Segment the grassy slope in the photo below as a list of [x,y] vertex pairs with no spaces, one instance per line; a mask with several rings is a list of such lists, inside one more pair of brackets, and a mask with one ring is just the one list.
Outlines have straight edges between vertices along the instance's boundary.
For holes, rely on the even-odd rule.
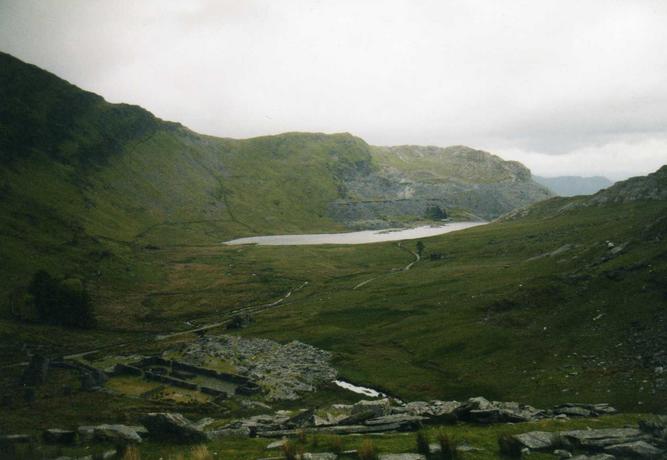
[[[419,262],[412,270],[380,278],[355,291],[350,288],[397,263],[396,256],[406,255],[390,244],[350,248],[279,248],[259,247],[245,249],[247,256],[292,273],[291,265],[299,265],[303,278],[319,283],[310,297],[273,313],[247,332],[287,340],[295,337],[337,352],[339,366],[348,378],[378,387],[408,399],[428,397],[459,398],[478,393],[502,399],[517,399],[543,405],[571,400],[588,401],[610,400],[624,408],[666,408],[665,390],[653,392],[651,355],[664,347],[667,258],[664,222],[659,220],[667,210],[666,202],[646,202],[581,209],[558,215],[553,214],[564,202],[551,199],[530,217],[424,240],[428,251],[443,252],[445,260]],[[332,266],[340,256],[349,264],[337,275],[319,267],[316,261],[327,261]],[[629,244],[617,257],[604,261],[609,252],[605,240]],[[532,258],[568,244],[574,247],[555,257]]]
[[[338,193],[336,178],[352,168],[370,167],[367,144],[349,135],[290,134],[239,141],[199,136],[175,125],[133,114],[147,123],[145,129],[112,142],[96,134],[108,120],[85,106],[71,123],[76,127],[51,150],[33,144],[18,158],[3,159],[0,194],[3,295],[27,279],[37,266],[87,279],[99,304],[103,328],[92,332],[63,331],[56,328],[0,321],[3,362],[14,361],[22,342],[38,343],[55,352],[82,350],[103,344],[146,338],[153,331],[180,328],[182,320],[215,321],[220,310],[273,299],[307,279],[311,285],[291,298],[291,303],[266,314],[247,332],[287,340],[297,338],[334,351],[344,374],[354,381],[371,384],[406,398],[486,396],[545,405],[570,399],[590,401],[607,400],[626,408],[666,408],[664,391],[652,394],[650,348],[663,346],[665,257],[664,201],[635,202],[559,211],[568,200],[555,199],[535,207],[528,217],[425,240],[427,251],[443,252],[445,260],[420,262],[410,271],[383,276],[357,290],[352,286],[407,264],[412,256],[392,244],[345,247],[221,247],[219,240],[242,234],[337,228],[323,216],[323,204]],[[619,256],[605,262],[606,240],[630,243]],[[575,246],[559,256],[529,260],[567,244]],[[141,110],[90,99],[108,110]],[[634,343],[636,331],[647,343]],[[88,159],[91,151],[105,153]]]
[[[221,308],[271,297],[285,287],[246,289],[231,275],[224,267],[190,263],[190,257],[173,248],[211,245],[228,238],[242,235],[343,229],[326,216],[326,205],[345,193],[342,179],[376,169],[371,149],[364,141],[347,134],[328,135],[291,133],[245,140],[223,139],[199,135],[175,123],[163,122],[139,107],[122,104],[111,104],[42,70],[0,52],[0,93],[4,102],[0,110],[0,234],[2,238],[0,276],[1,317],[8,318],[10,293],[27,282],[36,269],[45,268],[57,275],[83,279],[93,293],[107,328],[151,329],[151,319],[178,316],[174,312],[195,304],[194,309]],[[0,334],[15,336],[19,327],[1,319]],[[180,282],[186,269],[197,272],[199,281]],[[146,254],[148,248],[162,248],[155,254]],[[214,295],[218,300],[213,303],[205,297]]]
[[290,133],[241,141],[206,137],[191,132],[177,124],[164,122],[139,107],[109,104],[100,97],[81,90],[33,66],[0,53],[0,89],[4,103],[0,112],[0,231],[3,239],[0,295],[4,300],[15,287],[26,283],[36,268],[46,268],[57,274],[82,278],[95,287],[120,289],[160,281],[159,276],[141,270],[137,260],[143,246],[212,244],[241,234],[340,229],[324,215],[325,205],[339,194],[339,176],[354,168],[367,167],[370,157],[366,143],[347,134],[331,135]]
[[[534,208],[530,216],[424,240],[428,252],[445,253],[444,260],[418,262],[410,271],[391,271],[408,263],[412,256],[392,243],[354,246],[288,247],[226,246],[178,247],[142,253],[141,262],[149,272],[160,271],[167,276],[136,310],[152,313],[143,319],[114,322],[119,329],[155,331],[184,328],[178,320],[217,321],[219,309],[274,298],[307,280],[309,286],[291,297],[289,304],[262,314],[244,334],[265,336],[286,341],[297,339],[334,351],[338,367],[346,378],[380,388],[406,399],[425,398],[462,398],[477,394],[546,406],[566,401],[609,401],[627,410],[664,410],[667,405],[664,390],[654,391],[652,355],[665,347],[665,278],[667,266],[664,219],[667,205],[659,200],[558,211],[572,200],[554,199]],[[607,240],[629,245],[615,257],[608,260]],[[119,342],[142,336],[119,332],[99,338]],[[566,245],[573,246],[559,255],[534,258]],[[118,294],[120,305],[131,301],[132,291]],[[355,290],[356,285],[375,276],[375,280]],[[133,308],[124,311],[130,319],[138,312]],[[91,342],[83,336],[76,350]],[[33,336],[24,325],[18,333]],[[108,324],[118,315],[110,310]],[[134,349],[146,349],[147,345],[136,344]]]

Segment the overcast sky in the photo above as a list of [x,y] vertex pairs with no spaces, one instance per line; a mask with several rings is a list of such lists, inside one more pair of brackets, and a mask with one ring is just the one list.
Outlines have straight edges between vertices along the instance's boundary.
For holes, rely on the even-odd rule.
[[139,104],[164,119],[178,121],[199,132],[226,137],[247,137],[291,131],[350,132],[375,145],[426,144],[443,146],[459,144],[485,149],[508,159],[518,159],[540,175],[605,175],[613,179],[651,172],[667,162],[667,0],[525,0],[402,0],[184,0],[0,0],[0,49],[49,70],[83,88],[100,94],[110,101]]

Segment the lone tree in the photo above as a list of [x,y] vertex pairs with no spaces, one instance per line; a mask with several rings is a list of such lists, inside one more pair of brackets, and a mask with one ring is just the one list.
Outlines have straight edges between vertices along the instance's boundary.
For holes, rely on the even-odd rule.
[[59,281],[51,276],[48,272],[41,270],[34,274],[28,290],[40,321],[51,324],[56,324],[70,327],[87,328],[93,328],[96,323],[91,299],[80,280],[74,279]]
[[423,252],[425,247],[424,243],[422,241],[418,241],[416,244],[416,249],[419,256],[421,258]]

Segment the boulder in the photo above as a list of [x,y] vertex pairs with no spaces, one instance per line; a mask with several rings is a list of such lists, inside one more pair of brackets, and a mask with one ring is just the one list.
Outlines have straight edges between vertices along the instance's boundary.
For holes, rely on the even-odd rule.
[[286,427],[295,428],[314,425],[314,409],[307,409],[302,411],[288,419],[285,423]]
[[463,445],[456,446],[456,451],[460,453],[462,453],[479,452],[484,451],[484,449],[466,444],[461,444]]
[[639,420],[639,429],[644,432],[656,438],[662,439],[667,442],[667,416],[661,415],[648,420]]
[[574,457],[571,458],[571,460],[614,460],[617,458],[613,456],[608,454],[595,454],[590,456],[584,455],[578,455]]
[[206,435],[211,439],[218,439],[228,437],[248,437],[255,434],[257,430],[253,430],[247,427],[242,427],[240,428],[223,428],[223,429],[206,432]]
[[651,459],[655,459],[660,458],[664,451],[647,442],[641,440],[627,443],[609,446],[605,447],[605,452],[616,456],[625,457]]
[[260,431],[275,430],[282,429],[290,418],[289,414],[282,413],[282,411],[278,411],[277,413],[272,415],[268,414],[262,414],[234,421],[223,427],[223,429],[230,429],[247,428],[254,432]]
[[404,429],[418,429],[427,418],[419,416],[397,414],[393,414],[366,420],[363,424],[371,426],[393,424],[399,424]]
[[353,425],[365,422],[367,420],[377,417],[375,411],[369,410],[360,412],[341,418],[338,422],[339,425]]
[[382,454],[378,456],[379,460],[426,460],[425,456],[421,454],[411,453],[405,453],[393,454]]
[[561,414],[566,415],[569,417],[589,417],[595,414],[589,409],[578,405],[565,405],[556,408],[552,411],[556,414]]
[[282,448],[288,441],[288,439],[284,438],[277,441],[272,442],[268,444],[266,448],[267,450],[278,449]]
[[381,399],[379,400],[362,400],[354,404],[351,411],[352,415],[362,413],[371,412],[374,417],[377,417],[387,415],[391,412],[391,405],[389,399]]
[[78,434],[79,438],[82,442],[88,442],[93,440],[94,436],[95,426],[79,426],[77,429]]
[[485,410],[492,409],[493,407],[492,403],[485,398],[480,396],[470,398],[464,403],[460,406],[460,411],[473,410]]
[[45,443],[50,444],[72,444],[76,441],[77,433],[74,431],[54,428],[45,430],[42,434],[42,438]]
[[143,426],[141,425],[137,425],[139,426],[128,426],[128,428],[132,429],[143,439],[147,438],[149,434],[147,429]]
[[193,423],[193,426],[197,428],[198,429],[203,430],[209,425],[215,422],[215,419],[209,417],[205,417]]
[[206,442],[208,438],[207,434],[203,431],[195,427],[189,420],[179,413],[150,413],[140,419],[148,431],[150,436],[159,439],[168,439],[172,441],[188,443],[193,443]]
[[553,451],[553,455],[554,455],[561,459],[569,459],[573,457],[572,453],[566,450],[562,449],[557,449]]
[[[395,424],[377,425],[370,426],[362,425],[347,425],[316,427],[312,427],[301,429],[306,433],[337,434],[339,435],[356,434],[382,433],[386,432],[399,431],[402,429],[401,425],[394,423]],[[267,437],[275,437],[296,436],[300,430],[292,429],[290,430],[258,431],[256,436]]]
[[305,453],[300,457],[304,460],[336,460],[339,458],[336,454],[328,452],[323,452],[319,453]]
[[469,411],[465,416],[465,420],[472,422],[483,424],[492,424],[504,422],[505,418],[502,412],[498,409],[494,409],[474,410]]
[[[401,408],[404,412],[413,415],[438,418],[444,418],[455,419],[455,412],[462,404],[457,401],[443,401],[435,400],[428,402],[420,401],[410,402]],[[395,411],[398,408],[394,408]]]
[[[107,450],[99,454],[92,456],[92,460],[106,460],[114,458],[119,454],[116,450]],[[85,460],[86,458],[87,457],[83,457],[76,460]]]
[[421,416],[428,415],[432,415],[431,410],[431,403],[424,401],[413,401],[407,403],[403,406],[392,408],[392,413],[408,413],[412,415],[417,415]]
[[645,436],[640,430],[632,428],[612,428],[608,429],[582,430],[566,431],[560,433],[562,439],[578,448],[585,449],[601,449],[608,446],[627,443],[642,440]]
[[494,401],[493,404],[499,409],[501,416],[501,421],[505,422],[514,423],[532,421],[544,418],[545,414],[544,411],[535,408],[529,405],[523,405],[516,402],[500,402]]
[[24,444],[29,443],[33,441],[33,437],[29,435],[23,434],[12,434],[8,435],[0,435],[0,445],[19,444]]
[[80,380],[81,389],[85,391],[94,391],[98,390],[103,387],[106,382],[108,378],[104,372],[100,370],[94,369],[87,369],[81,373]]
[[473,421],[477,418],[482,419],[487,419],[496,416],[498,408],[493,406],[490,401],[481,396],[470,398],[455,409],[454,412],[455,416],[460,420]]
[[315,426],[329,426],[336,425],[344,423],[341,422],[349,418],[345,415],[335,415],[328,412],[322,416],[314,415],[313,418],[313,422]]
[[597,415],[608,415],[615,414],[619,411],[607,403],[599,403],[601,404],[596,404],[592,405],[592,411]]
[[[117,424],[104,424],[93,427],[92,434],[92,438],[99,441],[106,441],[114,443],[126,444],[141,443],[142,439],[135,427]],[[90,432],[90,427],[79,427],[78,432],[84,437],[88,437]]]
[[531,421],[540,419],[544,417],[544,411],[535,408],[527,405],[522,405],[516,402],[509,402],[489,401],[482,397],[474,397],[457,406],[451,405],[452,411],[458,419],[471,422],[484,424],[501,423],[511,423]]
[[534,431],[515,435],[512,438],[523,446],[531,450],[542,451],[550,451],[558,447],[559,439],[559,434],[554,432]]

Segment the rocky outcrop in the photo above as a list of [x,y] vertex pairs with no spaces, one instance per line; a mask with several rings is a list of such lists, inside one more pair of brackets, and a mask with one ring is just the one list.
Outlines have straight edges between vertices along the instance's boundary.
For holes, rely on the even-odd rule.
[[192,443],[206,442],[209,439],[205,432],[198,428],[191,422],[182,415],[177,413],[150,413],[140,419],[148,431],[149,435],[153,438],[158,439],[167,439],[173,442]]
[[[211,435],[221,437],[244,433],[265,437],[279,437],[296,435],[300,430],[309,433],[354,434],[399,431],[414,431],[428,424],[439,424],[460,421],[480,424],[525,422],[551,418],[568,419],[568,415],[558,412],[567,407],[588,407],[588,417],[616,412],[613,408],[605,404],[592,405],[580,404],[566,404],[554,409],[543,410],[513,402],[490,401],[482,397],[473,397],[464,402],[450,401],[419,401],[404,403],[387,398],[375,400],[362,400],[352,405],[338,404],[316,410],[304,410],[292,412],[278,411],[273,414],[263,414],[233,421]],[[555,442],[553,435],[545,432],[533,432],[521,436],[517,440],[522,446],[537,450],[549,450]],[[562,434],[572,437],[568,442],[573,445],[580,445],[594,441],[583,439],[596,435],[586,432],[573,431]],[[620,437],[615,439],[614,444],[642,439],[641,437]],[[624,432],[617,433],[636,434],[638,430]],[[605,438],[610,438],[612,433],[607,433]]]
[[544,417],[544,412],[531,406],[521,404],[514,402],[503,402],[495,401],[491,402],[482,397],[471,398],[457,408],[454,412],[457,419],[476,423],[487,424],[498,423],[523,422],[538,419]]
[[592,458],[598,459],[615,458],[636,458],[655,459],[660,458],[667,453],[661,446],[665,444],[664,440],[651,434],[636,428],[612,428],[610,429],[594,429],[553,432],[534,431],[511,436],[511,442],[515,443],[515,447],[509,446],[510,450],[521,451],[553,452],[558,450],[563,458],[571,457],[573,453],[581,454],[576,457],[582,460]]
[[338,456],[335,454],[330,452],[326,452],[314,453],[306,452],[300,457],[304,460],[337,460]]
[[77,437],[77,433],[74,431],[54,428],[52,429],[48,429],[43,432],[42,437],[43,441],[48,444],[72,444],[76,441]]
[[404,453],[394,454],[388,453],[390,454],[382,454],[378,456],[379,460],[426,460],[425,456],[421,454],[411,453]]
[[562,405],[557,406],[553,409],[553,413],[566,415],[570,417],[586,417],[608,415],[616,413],[616,409],[605,403],[599,404],[566,403]]
[[559,445],[559,433],[538,431],[530,432],[524,433],[514,436],[514,439],[523,447],[536,451],[550,451]]
[[376,417],[387,415],[391,413],[391,402],[385,398],[386,399],[374,400],[363,400],[356,403],[351,407],[351,411],[352,415],[365,413],[369,413]]
[[530,171],[518,162],[504,160],[492,154],[462,146],[446,147],[399,146],[395,147],[372,147],[373,161],[377,168],[364,174],[354,174],[343,177],[344,196],[329,205],[328,213],[333,218],[355,228],[389,226],[408,217],[424,219],[428,209],[434,206],[444,209],[456,209],[467,210],[470,215],[483,219],[492,219],[513,209],[550,197],[552,193],[532,180]]
[[110,442],[117,444],[127,444],[140,443],[142,442],[142,438],[139,432],[144,427],[134,427],[118,424],[104,424],[96,426],[83,426],[78,428],[79,437],[83,440],[93,439],[99,441]]
[[619,182],[612,186],[593,195],[586,203],[591,204],[621,203],[644,200],[667,200],[667,164],[655,172],[645,176],[635,177]]
[[612,445],[621,444],[641,440],[646,437],[644,433],[638,429],[632,428],[615,428],[613,429],[581,430],[566,431],[558,433],[560,437],[565,444],[581,449],[600,449]]
[[31,443],[35,439],[31,435],[23,434],[10,434],[6,435],[0,435],[0,445],[24,444]]
[[605,452],[612,455],[620,457],[642,458],[649,459],[656,459],[662,456],[666,452],[645,441],[635,441],[627,443],[613,445],[605,448]]

